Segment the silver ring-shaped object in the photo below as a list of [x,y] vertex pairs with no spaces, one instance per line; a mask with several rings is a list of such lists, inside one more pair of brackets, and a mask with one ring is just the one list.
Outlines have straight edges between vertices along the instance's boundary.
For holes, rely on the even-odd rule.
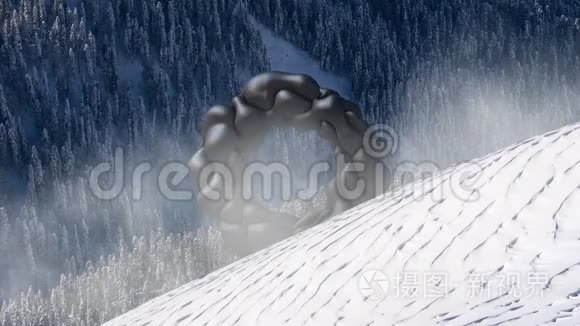
[[[360,118],[360,111],[358,107],[340,96],[334,91],[321,88],[310,76],[275,72],[257,75],[247,83],[240,96],[235,97],[229,106],[214,106],[207,113],[202,133],[203,145],[189,162],[199,205],[207,215],[217,217],[226,245],[241,255],[247,255],[308,228],[374,197],[376,160],[367,154],[363,145],[363,137],[368,125]],[[254,201],[247,201],[242,198],[242,177],[245,163],[241,153],[259,145],[265,133],[274,126],[292,126],[300,130],[315,130],[336,148],[336,153],[344,155],[346,163],[337,173],[336,178],[327,185],[327,207],[312,212],[297,222],[296,217],[272,210]],[[340,194],[339,185],[353,189],[358,180],[365,182],[364,192],[355,199],[345,199]],[[219,163],[230,171],[233,178],[226,180],[213,163]],[[362,172],[352,172],[351,166],[355,162],[365,164]],[[207,195],[213,192],[223,194],[217,200]],[[230,182],[231,196],[226,195],[226,182]],[[201,190],[198,180],[206,180]]]

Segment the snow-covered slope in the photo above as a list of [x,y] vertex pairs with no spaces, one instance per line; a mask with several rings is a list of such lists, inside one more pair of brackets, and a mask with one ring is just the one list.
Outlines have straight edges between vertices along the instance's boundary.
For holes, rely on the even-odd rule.
[[543,324],[580,325],[580,125],[574,125],[518,144],[472,162],[458,165],[431,179],[413,184],[370,201],[309,230],[151,301],[112,321],[107,325],[267,325],[454,325],[532,325]]

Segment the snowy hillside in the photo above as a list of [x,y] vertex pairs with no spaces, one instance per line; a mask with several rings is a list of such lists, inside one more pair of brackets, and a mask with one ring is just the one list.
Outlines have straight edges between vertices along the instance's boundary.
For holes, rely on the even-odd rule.
[[527,325],[548,324],[571,325],[580,323],[580,178],[580,123],[524,142],[466,164],[461,164],[432,179],[413,184],[373,200],[294,237],[151,301],[106,325],[155,325],[159,324],[206,325],[392,325],[473,325]]

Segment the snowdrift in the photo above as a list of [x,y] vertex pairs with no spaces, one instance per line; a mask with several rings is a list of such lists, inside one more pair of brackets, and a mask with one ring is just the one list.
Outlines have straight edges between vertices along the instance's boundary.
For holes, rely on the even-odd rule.
[[361,205],[324,223],[153,300],[130,312],[111,321],[107,325],[324,325],[495,325],[580,324],[580,123],[525,141],[482,158],[454,166],[436,177],[411,184]]

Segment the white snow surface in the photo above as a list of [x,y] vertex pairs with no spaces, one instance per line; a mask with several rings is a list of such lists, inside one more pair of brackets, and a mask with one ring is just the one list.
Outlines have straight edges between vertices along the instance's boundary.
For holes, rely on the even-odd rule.
[[[541,324],[580,325],[580,123],[520,143],[479,159],[453,166],[442,174],[404,187],[381,196],[302,233],[159,297],[111,321],[107,325],[435,325],[537,325]],[[427,280],[441,280],[428,286]]]

